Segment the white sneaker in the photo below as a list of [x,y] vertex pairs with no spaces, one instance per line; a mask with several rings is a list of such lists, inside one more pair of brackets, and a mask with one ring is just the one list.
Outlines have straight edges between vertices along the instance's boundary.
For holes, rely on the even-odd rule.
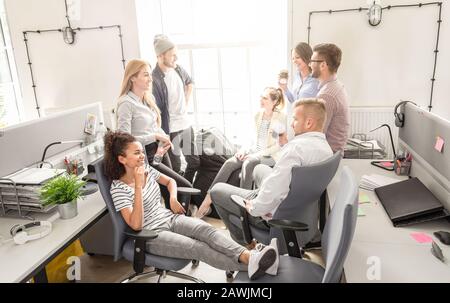
[[250,255],[248,269],[248,273],[250,280],[254,280],[264,275],[267,269],[273,265],[277,258],[277,254],[275,250],[272,246],[265,246],[259,243],[256,248],[250,251]]
[[272,238],[272,239],[269,246],[274,248],[276,252],[276,259],[273,265],[266,270],[266,273],[272,275],[277,275],[277,272],[279,264],[279,255],[277,241],[279,239],[275,238]]

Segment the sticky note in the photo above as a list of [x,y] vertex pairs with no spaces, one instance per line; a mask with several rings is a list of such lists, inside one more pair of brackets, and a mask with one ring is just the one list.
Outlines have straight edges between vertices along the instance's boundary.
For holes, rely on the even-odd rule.
[[426,234],[422,233],[410,233],[411,236],[416,242],[421,243],[431,243],[433,241],[431,237]]
[[393,163],[389,162],[380,162],[381,165],[385,167],[392,167],[393,165]]
[[361,217],[366,215],[362,208],[358,207],[358,212],[357,216],[360,217]]
[[364,193],[359,193],[359,203],[362,204],[366,203],[370,203],[370,200],[368,195]]
[[437,135],[436,140],[435,148],[438,152],[442,152],[443,147],[445,142],[444,139],[438,136]]

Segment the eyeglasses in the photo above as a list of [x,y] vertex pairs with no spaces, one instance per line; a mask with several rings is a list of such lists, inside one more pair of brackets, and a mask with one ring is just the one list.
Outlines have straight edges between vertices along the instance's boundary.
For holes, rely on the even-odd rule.
[[326,61],[324,60],[312,60],[311,58],[310,63],[316,62],[319,63]]

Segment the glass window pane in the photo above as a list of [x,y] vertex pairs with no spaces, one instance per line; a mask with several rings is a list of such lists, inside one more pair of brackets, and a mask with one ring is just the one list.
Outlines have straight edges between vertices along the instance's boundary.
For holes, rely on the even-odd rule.
[[247,54],[246,48],[242,47],[237,47],[233,48],[220,49],[221,55],[222,82],[224,88],[235,88],[248,87],[249,85]]
[[196,89],[196,94],[197,110],[199,113],[212,112],[220,112],[223,110],[218,89]]
[[218,128],[221,132],[224,132],[224,126],[223,117],[222,113],[199,113],[197,114],[198,122],[198,126],[200,129],[203,128],[207,128],[214,127]]
[[253,114],[249,113],[225,113],[225,134],[227,138],[235,144],[242,146],[246,146],[250,144],[254,138],[254,123]]
[[14,91],[14,86],[11,84],[0,84],[0,128],[1,128],[14,123],[18,121],[19,119],[17,111],[16,103],[16,99]]
[[251,112],[249,93],[249,89],[223,89],[224,111],[227,112]]
[[219,88],[218,67],[217,49],[198,49],[192,51],[193,55],[193,64],[194,68],[193,70],[193,74],[197,88]]
[[188,73],[192,78],[192,71],[191,67],[189,54],[189,50],[185,49],[178,49],[177,54],[177,56],[178,58],[176,63],[183,67]]
[[7,57],[6,50],[0,50],[0,83],[8,83],[12,81],[9,66],[9,62]]

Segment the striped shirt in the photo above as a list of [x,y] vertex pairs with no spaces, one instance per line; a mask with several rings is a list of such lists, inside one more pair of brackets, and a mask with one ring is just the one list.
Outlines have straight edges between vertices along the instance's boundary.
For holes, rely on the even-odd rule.
[[[159,172],[150,166],[146,165],[145,169],[148,174],[146,183],[142,189],[143,205],[143,214],[144,218],[143,223],[143,229],[155,229],[161,226],[170,220],[174,215],[171,211],[165,208],[161,203],[161,195],[158,183],[157,182],[160,176]],[[134,203],[134,188],[119,180],[113,180],[110,191],[117,213],[123,209],[133,207]]]
[[257,140],[256,151],[258,152],[267,148],[267,138],[271,121],[270,119],[265,119],[263,118],[261,122],[261,124],[258,130],[257,136]]
[[320,89],[317,98],[323,99],[325,103],[327,118],[324,129],[326,136],[328,142],[334,152],[340,151],[342,154],[347,140],[350,122],[349,121],[349,108],[347,98],[347,94],[343,84],[338,81],[336,75],[328,81],[321,83],[319,87]]

